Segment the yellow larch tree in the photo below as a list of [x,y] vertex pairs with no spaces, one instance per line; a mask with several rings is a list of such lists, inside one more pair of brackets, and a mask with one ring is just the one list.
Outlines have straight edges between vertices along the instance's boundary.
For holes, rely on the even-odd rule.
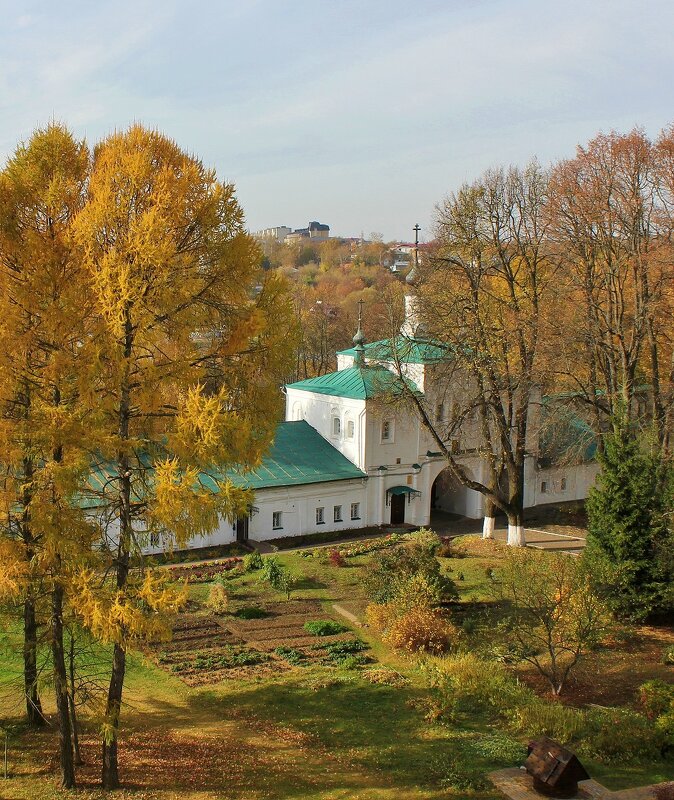
[[51,649],[60,744],[61,781],[65,788],[73,787],[75,780],[63,642],[63,616],[75,575],[92,559],[92,545],[99,532],[96,521],[88,517],[77,500],[88,472],[92,410],[79,404],[82,383],[86,383],[91,352],[88,324],[90,307],[82,291],[81,265],[71,235],[73,221],[83,204],[89,167],[89,149],[58,124],[36,131],[27,144],[19,147],[0,175],[0,443],[2,477],[0,512],[0,533],[8,558],[0,570],[0,583],[22,598],[24,626],[24,681],[29,722],[37,723],[42,719],[36,657],[39,616],[43,619]]
[[112,135],[96,147],[86,203],[74,224],[89,282],[83,290],[92,300],[101,328],[96,338],[98,371],[89,400],[101,415],[99,462],[91,488],[92,500],[110,523],[108,542],[115,587],[101,598],[83,590],[80,611],[98,636],[114,643],[103,740],[103,786],[118,787],[118,733],[127,647],[144,632],[148,617],[137,610],[156,604],[170,606],[180,599],[136,567],[142,546],[149,538],[162,537],[166,547],[183,545],[191,536],[212,531],[222,517],[233,519],[247,512],[252,498],[225,478],[224,468],[236,464],[241,471],[258,464],[273,436],[279,409],[279,385],[289,366],[291,305],[281,282],[272,275],[264,279],[259,268],[260,254],[254,241],[245,231],[242,212],[231,185],[220,183],[213,172],[161,134],[136,125],[124,132]]

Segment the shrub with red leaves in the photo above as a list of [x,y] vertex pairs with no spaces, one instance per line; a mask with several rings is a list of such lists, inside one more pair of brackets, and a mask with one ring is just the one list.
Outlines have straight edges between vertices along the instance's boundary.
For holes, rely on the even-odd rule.
[[346,562],[344,557],[339,550],[335,549],[330,551],[329,556],[329,560],[332,566],[339,567],[345,566]]

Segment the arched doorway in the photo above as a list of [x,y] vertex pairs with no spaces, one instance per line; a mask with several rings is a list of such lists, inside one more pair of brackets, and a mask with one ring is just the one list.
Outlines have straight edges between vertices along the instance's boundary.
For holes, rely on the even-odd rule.
[[[474,490],[469,489],[459,482],[448,467],[437,476],[432,486],[431,495],[431,512],[436,511],[449,513],[472,518],[479,518],[482,514],[482,495]],[[466,469],[467,476],[472,479],[473,475],[470,470]]]

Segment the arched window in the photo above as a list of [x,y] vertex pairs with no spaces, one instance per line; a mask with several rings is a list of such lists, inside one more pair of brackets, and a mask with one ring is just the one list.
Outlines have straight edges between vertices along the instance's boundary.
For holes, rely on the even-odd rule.
[[332,418],[332,435],[336,437],[340,436],[341,432],[341,422],[340,418],[336,416]]
[[346,427],[346,438],[349,440],[353,440],[355,435],[355,422],[352,420],[347,420]]

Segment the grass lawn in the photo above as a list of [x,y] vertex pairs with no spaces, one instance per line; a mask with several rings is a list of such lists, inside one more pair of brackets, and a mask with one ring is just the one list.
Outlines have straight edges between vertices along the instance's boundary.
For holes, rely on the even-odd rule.
[[[482,714],[463,714],[450,723],[427,719],[428,684],[420,664],[388,649],[366,629],[354,625],[350,632],[324,638],[307,635],[301,622],[316,609],[317,617],[347,623],[332,607],[336,602],[358,615],[364,607],[360,568],[371,556],[348,558],[346,567],[333,567],[320,558],[307,558],[293,551],[278,558],[302,579],[283,613],[285,599],[260,582],[255,573],[226,580],[230,612],[217,619],[203,607],[210,584],[193,584],[183,642],[157,647],[151,654],[130,656],[122,723],[120,766],[125,789],[114,796],[136,800],[186,800],[287,798],[329,800],[370,800],[464,798],[495,800],[500,796],[478,778],[491,770],[520,763],[525,754],[524,743],[503,732]],[[16,723],[22,712],[17,680],[20,676],[20,630],[11,626],[2,638],[0,669],[0,719],[15,724],[9,746],[10,781],[0,781],[0,799],[50,800],[64,796],[55,785],[57,739],[52,730],[29,734]],[[233,627],[220,649],[256,650],[267,654],[269,661],[239,668],[207,670],[193,686],[170,669],[171,659],[158,666],[162,654],[182,647],[187,660],[201,651],[202,663],[208,663],[209,634],[202,637],[190,619]],[[498,563],[498,551],[476,544],[470,556],[442,559],[443,568],[458,584],[464,610],[487,600],[488,569]],[[276,643],[285,637],[304,652],[315,653],[315,645],[359,638],[365,642],[370,663],[352,670],[310,659],[293,666],[274,655]],[[672,762],[622,766],[586,763],[592,775],[613,789],[671,778]],[[101,771],[96,717],[87,718],[82,742],[85,765],[77,771],[81,788],[75,796],[94,799],[110,796],[95,788]],[[622,660],[623,690],[628,693],[625,675],[644,654],[635,646],[632,661],[626,649]],[[267,618],[247,621],[235,616],[239,609],[252,607],[268,609]],[[375,682],[384,672],[395,685]],[[594,702],[584,687],[582,701]]]

